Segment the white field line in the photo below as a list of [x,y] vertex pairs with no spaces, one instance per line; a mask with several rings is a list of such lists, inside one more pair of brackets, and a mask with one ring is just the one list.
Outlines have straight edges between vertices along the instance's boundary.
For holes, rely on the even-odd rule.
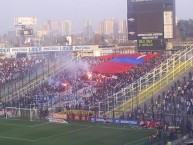
[[46,125],[51,123],[49,122],[45,122],[47,123],[43,123],[35,125],[29,126],[30,127],[34,127]]
[[17,126],[30,127],[29,125],[24,125],[18,124],[14,124],[10,123],[12,124],[8,123],[1,123],[0,121],[0,126],[2,124],[3,125],[16,126]]
[[[121,130],[125,130],[138,131],[138,130],[143,131],[149,131],[150,129],[141,128],[137,128],[137,127],[129,129],[130,128],[126,128],[114,127],[104,126],[100,126],[86,125],[73,125],[69,124],[69,126],[73,126],[84,127],[92,127],[96,128],[109,129]],[[16,126],[31,127],[43,126],[44,125],[51,124],[55,124],[53,123],[48,122],[34,125],[23,125],[19,124],[5,123],[1,123],[0,121],[0,124]],[[153,129],[151,129],[151,130],[155,130]]]
[[[28,141],[39,141],[55,137],[62,135],[68,134],[72,133],[77,132],[91,128],[97,128],[110,129],[121,130],[136,131],[140,130],[141,131],[149,131],[150,129],[136,128],[130,128],[132,129],[125,128],[115,127],[103,126],[99,126],[83,125],[70,125],[69,123],[69,126],[76,126],[85,127],[87,128],[83,128],[75,130],[74,130],[67,132],[61,133],[54,135],[42,138],[36,140],[24,139],[20,138],[8,137],[4,136],[0,136],[0,138],[5,139],[19,140]],[[0,123],[0,124],[5,125],[19,126],[28,127],[33,127],[42,126],[50,123],[48,122],[44,123],[30,126],[28,125],[15,124],[5,123]],[[129,145],[140,141],[146,139],[144,138],[138,140],[137,141],[131,142],[129,142],[123,145]],[[155,130],[153,129],[151,129],[151,130]]]
[[130,145],[134,143],[136,143],[145,139],[146,139],[146,137],[132,142],[129,142],[123,145]]
[[90,126],[88,127],[79,129],[70,131],[68,132],[61,133],[50,136],[42,138],[36,140],[34,141],[39,141],[52,138],[55,137],[61,136],[62,135],[71,134],[72,133],[81,131],[86,130],[93,127]]
[[5,139],[17,140],[24,141],[31,141],[32,142],[37,140],[35,140],[26,139],[20,138],[10,137],[4,136],[0,136],[0,138]]
[[[88,125],[75,125],[67,124],[73,126],[88,127],[104,128],[105,128],[109,129],[107,128],[112,129],[118,129],[122,130],[120,129],[127,130],[136,130],[134,131],[139,130],[147,131],[152,130],[157,130],[152,128],[151,129],[145,128],[144,128],[131,127],[131,129],[124,128],[114,127],[112,127],[104,126],[106,127],[102,126],[98,126]],[[21,119],[10,119],[0,118],[1,121],[1,119],[4,120],[19,120]],[[30,127],[40,126],[39,125],[39,124],[35,125],[31,125],[33,126],[26,125],[27,126]],[[50,122],[46,123],[42,123],[41,125],[47,124]],[[28,121],[29,123],[29,120],[21,120],[23,121]],[[33,121],[31,122],[35,122],[37,121]],[[24,126],[26,126],[25,125],[21,125],[22,126]],[[8,122],[7,125],[9,125]],[[18,124],[13,124],[16,125]],[[20,126],[19,124],[17,125]],[[38,123],[40,122],[36,122]],[[52,124],[51,122],[50,124]],[[11,123],[10,125],[12,125]]]
[[143,128],[139,128],[141,127],[137,128],[139,127],[127,128],[114,127],[106,126],[97,126],[89,125],[91,126],[87,125],[70,125],[73,126],[87,127],[100,128],[104,129],[103,128],[105,129],[109,129],[122,130],[136,131],[141,130],[139,131],[144,131],[157,130],[152,128],[151,129]]
[[0,136],[0,139],[9,139],[14,140],[27,141],[34,142],[35,141],[39,141],[51,138],[63,135],[72,133],[77,132],[91,128],[92,127],[87,127],[85,128],[74,130],[67,132],[61,133],[46,137],[35,140],[27,139],[20,138],[10,137],[4,136]]
[[40,121],[33,120],[33,121],[23,119],[22,121],[22,119],[12,118],[6,118],[8,119],[4,118],[0,118],[0,120],[6,120],[11,121],[15,120],[25,122],[35,122],[40,123]]
[[[133,130],[138,131],[135,129],[131,129],[123,128],[109,127],[95,126],[81,125],[71,125],[74,126],[81,126],[79,127],[84,126],[87,128],[83,128],[75,130],[74,130],[67,132],[61,133],[54,135],[42,138],[36,140],[34,141],[39,141],[52,138],[55,137],[57,137],[63,135],[72,133],[77,132],[84,130],[86,130],[90,128],[98,128],[111,129],[126,130]],[[141,138],[143,139],[140,139],[136,141],[130,142],[123,145],[127,145],[135,143],[145,139],[146,138]],[[149,129],[144,129],[146,130],[142,130],[145,131],[149,131]]]
[[[0,122],[0,126],[1,124],[4,125],[8,125],[12,126],[10,125],[14,126],[18,126],[31,127],[41,126],[44,125],[49,124],[49,122],[43,123],[37,122],[41,124],[31,125],[23,125],[19,124],[9,123]],[[7,119],[10,120],[20,120],[18,119]],[[27,121],[28,120],[21,120],[23,121]],[[5,120],[7,120],[6,118]],[[30,121],[28,121],[28,122],[29,122]],[[34,121],[33,120],[33,122],[34,122]]]
[[12,121],[13,120],[24,121],[28,121],[29,122],[31,120],[23,120],[15,118],[0,118],[0,120],[7,120]]
[[50,123],[48,122],[40,124],[32,125],[23,125],[19,124],[7,123],[1,123],[0,121],[0,126],[2,124],[3,125],[16,126],[29,127],[33,127],[42,126],[48,124]]
[[[140,128],[137,127],[125,128],[116,127],[104,126],[100,126],[86,125],[77,125],[71,124],[73,125],[69,124],[67,125],[71,126],[86,127],[91,127],[100,128],[109,129],[124,130],[129,130],[138,131],[138,130],[142,131],[157,130],[152,128],[150,129],[138,127]],[[17,126],[30,127],[34,127],[41,126],[49,124],[55,124],[53,123],[47,122],[39,124],[33,125],[23,125],[19,124],[7,123],[1,123],[0,121],[0,124],[4,125]]]
[[96,126],[91,126],[93,127],[100,128],[109,129],[122,130],[135,131],[139,131],[137,130],[144,131],[149,131],[150,129],[134,128],[132,129],[126,128],[122,128],[114,127],[110,127]]

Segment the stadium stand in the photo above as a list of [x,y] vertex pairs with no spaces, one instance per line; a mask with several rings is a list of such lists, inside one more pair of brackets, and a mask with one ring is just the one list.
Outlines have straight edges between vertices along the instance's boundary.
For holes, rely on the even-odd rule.
[[[25,91],[20,91],[16,94],[12,94],[12,98],[7,98],[1,101],[3,108],[9,107],[26,108],[38,108],[40,118],[43,119],[48,115],[50,111],[58,112],[72,110],[79,110],[94,111],[97,117],[101,117],[102,114],[106,113],[107,117],[117,117],[121,119],[132,120],[136,120],[143,123],[140,124],[148,127],[147,122],[156,128],[158,123],[163,130],[164,124],[171,134],[169,134],[167,138],[174,139],[178,136],[177,128],[184,129],[190,133],[192,130],[192,124],[190,119],[192,115],[193,104],[192,95],[193,86],[192,83],[192,72],[190,72],[188,76],[184,76],[182,80],[174,82],[174,79],[190,68],[192,63],[188,63],[191,58],[184,52],[189,51],[188,47],[186,51],[177,52],[171,56],[167,54],[126,54],[112,55],[100,57],[84,57],[75,61],[73,59],[68,62],[67,59],[60,61],[55,61],[58,65],[50,67],[46,66],[48,71],[38,74],[38,77],[42,77],[42,81],[39,85],[35,85],[29,89],[27,86]],[[41,69],[42,64],[47,63],[46,60],[50,59],[48,55],[47,59],[41,60],[37,57],[28,60],[27,58],[19,59],[19,64],[17,59],[4,60],[2,71],[3,73],[8,72],[12,75],[13,80],[8,76],[2,84],[8,84],[15,79],[22,80],[20,73],[23,72],[13,73],[14,70],[26,70],[26,76],[29,76],[29,66],[31,70],[38,67]],[[173,86],[162,93],[155,97],[152,93],[147,91],[145,97],[140,97],[140,93],[148,89],[149,86],[153,84],[155,92],[165,87],[172,82],[173,82]],[[128,86],[136,87],[138,90],[133,92],[133,98],[128,95],[134,90],[128,90]],[[112,102],[109,96],[117,95]],[[159,87],[155,87],[155,83],[160,81]],[[128,96],[127,100],[123,100],[122,96]],[[138,96],[142,101],[137,100],[134,96]],[[125,103],[123,110],[118,109]],[[153,72],[155,78],[152,77],[150,72]],[[9,62],[8,68],[4,66]],[[3,87],[1,87],[1,96],[2,94]],[[123,93],[118,97],[119,92]],[[149,103],[145,102],[150,98]],[[55,71],[55,66],[59,70]],[[116,114],[108,115],[112,112]],[[55,72],[50,75],[47,75],[52,72]],[[53,61],[49,65],[54,64]],[[64,65],[66,61],[68,65]],[[120,64],[120,68],[116,66]],[[68,112],[68,116],[72,115]],[[146,76],[145,80],[142,79]],[[167,75],[166,79],[163,78]],[[130,101],[129,105],[126,104]],[[52,59],[58,59],[56,57]],[[178,70],[176,75],[176,69]],[[170,70],[172,73],[168,73]],[[118,102],[119,99],[121,103]],[[94,105],[99,104],[99,106]]]

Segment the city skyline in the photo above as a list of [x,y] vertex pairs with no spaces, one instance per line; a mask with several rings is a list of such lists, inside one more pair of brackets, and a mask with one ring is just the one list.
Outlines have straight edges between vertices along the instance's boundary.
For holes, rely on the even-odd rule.
[[[90,20],[85,20],[83,24],[80,24],[80,25],[82,28],[80,32],[80,34],[84,33],[85,34],[91,34],[95,33],[102,34],[112,34],[114,30],[105,30],[108,29],[115,29],[112,27],[117,27],[116,30],[118,33],[120,30],[120,33],[126,33],[127,24],[126,20],[108,19],[104,19],[106,20],[99,21],[95,24]],[[42,31],[46,32],[47,31],[48,33],[53,32],[59,34],[61,34],[67,36],[74,34],[76,33],[72,33],[73,24],[71,20],[58,21],[52,20],[48,20],[43,23],[43,25],[37,26],[40,28],[34,30],[37,31]],[[97,26],[93,29],[93,25]],[[107,31],[112,31],[110,32],[105,32]],[[21,29],[21,26],[20,27]]]
[[[104,25],[109,25],[107,26],[112,27],[116,25],[118,26],[117,32],[118,31],[121,31],[122,33],[126,33],[122,31],[123,28],[118,29],[120,28],[118,27],[123,27],[127,27],[126,23],[126,19],[122,20],[114,19],[108,19],[100,20],[95,23],[93,23],[93,21],[89,19],[85,19],[83,23],[79,24],[81,28],[81,30],[77,33],[82,33],[86,34],[90,33],[97,33],[102,34],[102,33],[106,34],[107,33],[103,31],[107,31],[102,28],[104,30],[101,30],[100,26],[103,25],[104,28],[106,26]],[[52,27],[62,34],[63,35],[67,35],[76,34],[72,32],[73,26],[74,28],[74,23],[72,23],[72,21],[68,19],[68,20],[59,21],[53,20],[49,20],[44,22],[43,25],[40,25],[38,26],[39,28],[35,30],[40,30],[47,31],[44,28],[44,26],[50,27],[48,28],[47,28],[49,32],[53,32],[53,31],[57,32],[54,30],[52,30]],[[108,23],[112,23],[113,24],[108,24]],[[122,23],[124,22],[125,24]],[[108,32],[111,33],[113,32]],[[57,25],[57,29],[56,27]],[[121,25],[123,26],[120,26]]]
[[[13,28],[13,22],[14,18],[19,17],[25,16],[29,17],[33,16],[37,17],[39,27],[42,23],[48,20],[53,20],[60,21],[71,20],[73,25],[73,32],[79,32],[83,30],[84,20],[91,20],[93,24],[97,24],[98,21],[115,18],[114,19],[122,20],[126,19],[127,15],[127,0],[112,1],[110,0],[91,0],[93,1],[87,0],[77,0],[75,3],[74,1],[58,0],[53,1],[53,0],[48,1],[42,0],[41,1],[35,0],[32,1],[28,0],[18,0],[12,1],[8,0],[6,1],[0,0],[0,4],[3,6],[0,10],[1,15],[0,20],[0,34],[5,33]],[[191,15],[191,6],[193,2],[192,0],[176,0],[176,17],[179,19],[189,19],[193,18],[193,15]],[[97,26],[92,26],[95,27]]]

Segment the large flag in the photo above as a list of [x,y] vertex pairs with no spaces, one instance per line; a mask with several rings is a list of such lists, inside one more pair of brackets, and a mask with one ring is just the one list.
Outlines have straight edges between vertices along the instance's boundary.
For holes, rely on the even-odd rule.
[[144,62],[149,60],[160,55],[161,54],[142,54],[139,53],[135,54],[113,54],[105,56],[102,56],[101,59],[106,60],[108,60],[105,62],[97,65],[92,68],[92,71],[101,74],[115,74],[127,72],[130,69],[137,65],[144,63]]

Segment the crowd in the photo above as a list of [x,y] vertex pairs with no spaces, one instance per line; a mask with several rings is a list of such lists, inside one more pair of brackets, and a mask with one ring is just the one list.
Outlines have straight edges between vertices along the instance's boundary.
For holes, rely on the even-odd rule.
[[102,100],[106,97],[111,95],[119,91],[123,88],[124,88],[133,82],[137,80],[142,76],[144,75],[157,66],[166,59],[165,55],[163,54],[141,64],[137,65],[132,68],[128,70],[128,72],[115,75],[107,76],[97,74],[93,76],[93,80],[97,81],[97,87],[93,93],[92,93],[91,97],[87,98],[87,102],[92,105]]
[[167,121],[170,123],[175,122],[175,120],[178,125],[180,124],[182,120],[181,116],[186,116],[187,114],[192,115],[193,111],[193,82],[192,73],[190,72],[188,77],[186,76],[184,76],[182,80],[177,80],[179,81],[174,82],[173,86],[166,91],[163,91],[162,94],[158,95],[156,99],[152,96],[151,100],[150,105],[144,104],[144,107],[138,108],[137,112],[151,113],[152,116],[151,117],[152,120],[159,120],[163,121],[163,119],[168,119],[160,116],[158,115],[162,114],[162,115],[166,114],[170,116],[172,116]]
[[143,105],[133,110],[133,112],[128,112],[122,115],[121,117],[123,118],[147,121],[157,121],[165,124],[167,128],[167,130],[170,130],[169,138],[172,139],[176,137],[177,131],[176,129],[185,130],[189,132],[193,131],[192,125],[193,105],[193,75],[190,71],[188,76],[184,76],[181,80],[177,80],[167,91],[163,91],[161,94],[156,97],[152,96],[151,100]]
[[1,86],[5,83],[9,83],[7,82],[12,81],[21,78],[25,76],[29,73],[30,70],[34,70],[35,68],[39,66],[45,62],[45,58],[33,57],[23,57],[21,58],[8,58],[0,59],[0,86]]
[[56,52],[52,53],[48,52],[50,53],[41,53],[29,54],[25,57],[17,58],[12,58],[14,57],[2,59],[0,62],[0,97],[3,97],[7,95],[11,95],[10,93],[18,91],[19,88],[29,83],[33,80],[38,78],[38,76],[39,76],[46,72],[49,72],[49,69],[53,68],[53,67],[57,69],[61,64],[62,63],[67,59],[69,60],[69,57],[71,57],[68,52],[58,53]]
[[35,104],[40,107],[62,107],[68,109],[96,109],[91,107],[96,103],[103,100],[108,96],[120,90],[139,78],[141,76],[148,72],[159,64],[167,58],[163,53],[155,58],[138,65],[129,70],[125,73],[110,75],[103,75],[89,72],[92,65],[93,66],[104,62],[108,60],[101,59],[100,57],[84,57],[78,62],[72,64],[62,71],[51,77],[40,87],[36,88],[32,91],[28,91],[28,92],[17,97],[13,100],[6,104],[10,106],[14,104],[15,105],[25,107],[30,106],[27,104]]

